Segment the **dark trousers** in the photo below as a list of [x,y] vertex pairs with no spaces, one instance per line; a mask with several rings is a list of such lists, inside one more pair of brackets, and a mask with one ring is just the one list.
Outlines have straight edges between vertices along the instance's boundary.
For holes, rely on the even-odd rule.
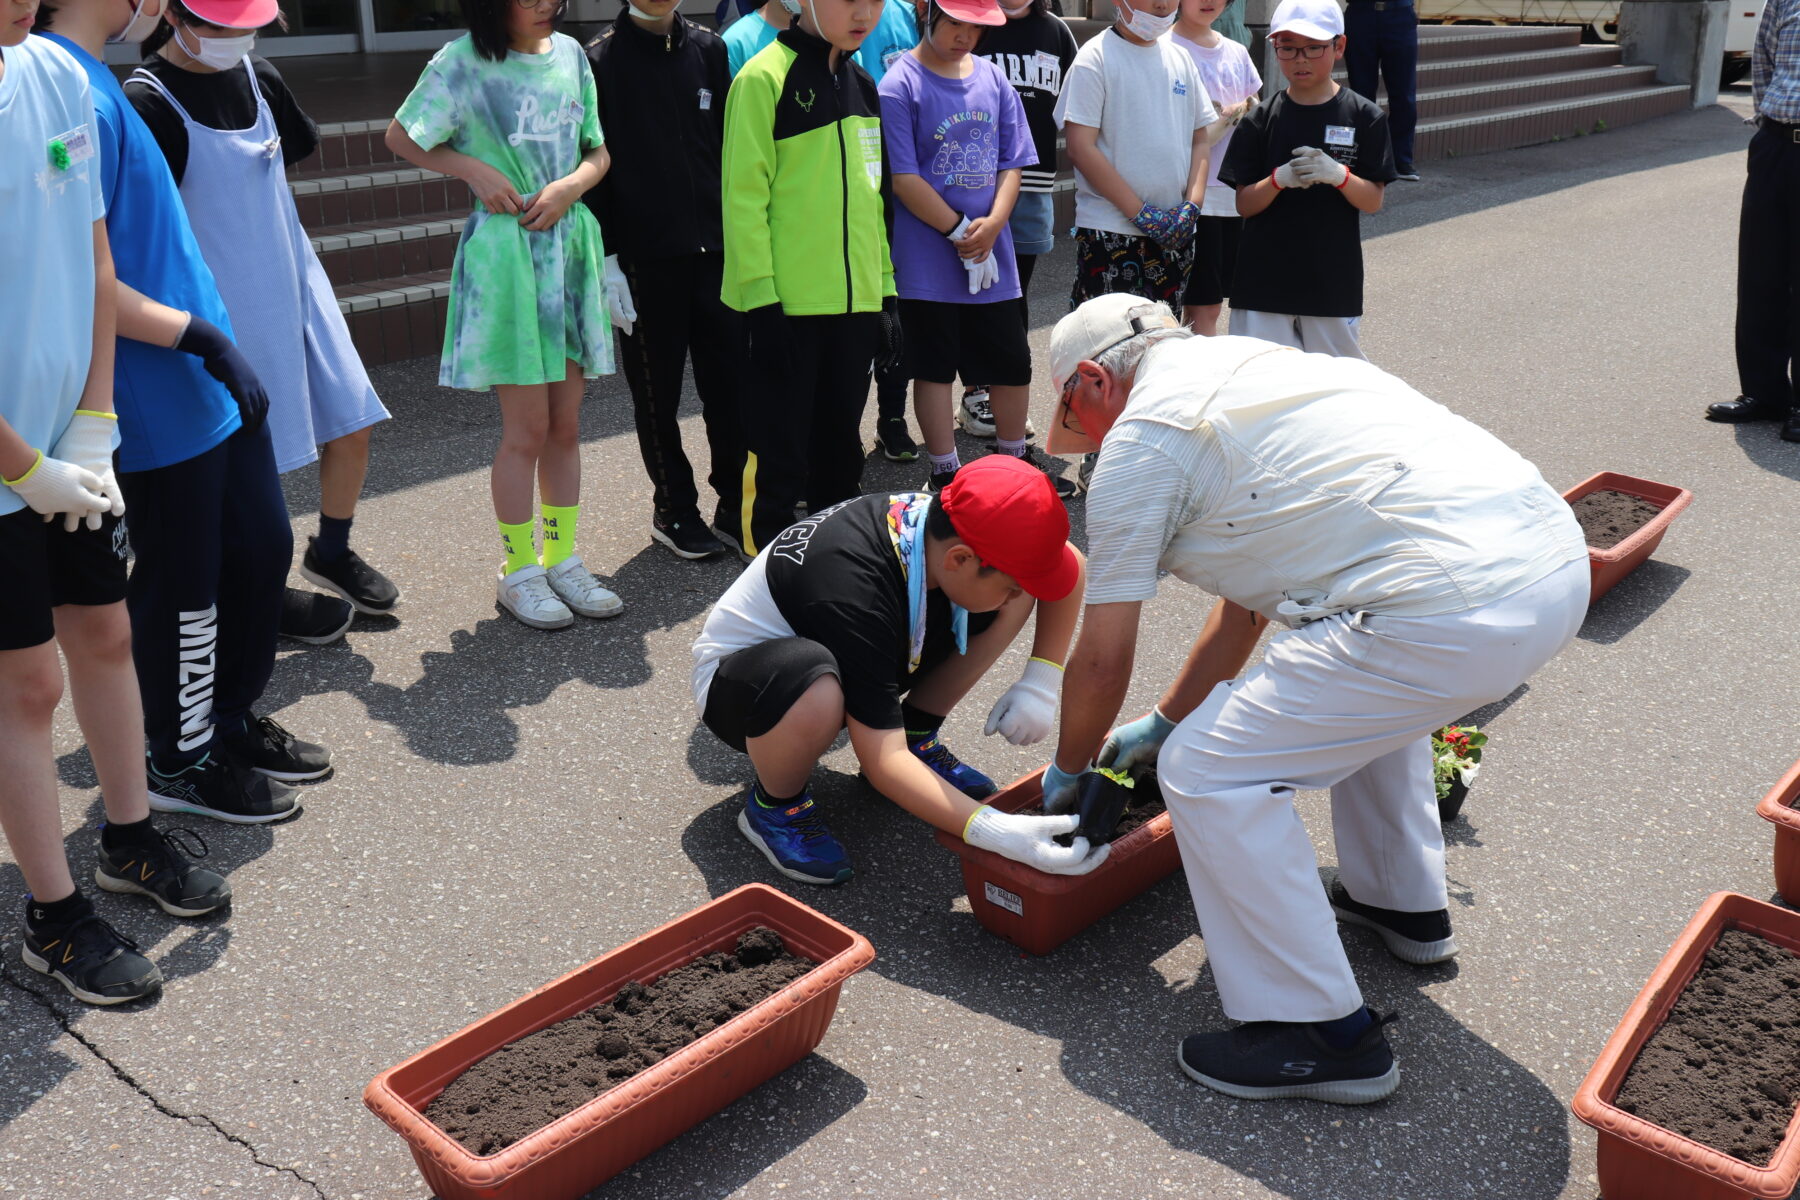
[[1741,393],[1773,412],[1800,411],[1800,141],[1800,125],[1778,125],[1765,120],[1750,141],[1740,219],[1735,342]]
[[739,519],[744,456],[740,406],[740,372],[745,350],[742,316],[721,302],[722,254],[702,254],[624,265],[638,316],[631,334],[620,333],[622,367],[633,398],[635,426],[641,455],[654,489],[655,511],[677,520],[697,517],[699,498],[692,468],[682,445],[678,419],[685,363],[691,357],[710,454],[709,484],[716,496],[715,518]]
[[748,363],[744,426],[751,462],[744,475],[752,526],[738,537],[745,552],[754,554],[795,520],[795,505],[803,499],[811,513],[860,494],[863,454],[859,428],[869,389],[871,365],[880,337],[878,313],[791,317],[793,373],[774,374]]
[[1416,9],[1410,4],[1378,11],[1366,0],[1350,0],[1345,16],[1345,61],[1350,88],[1371,101],[1376,101],[1378,75],[1385,84],[1388,98],[1389,129],[1396,168],[1404,173],[1413,170],[1414,135],[1417,122],[1416,91],[1418,44]]
[[118,475],[126,501],[129,541],[135,556],[127,593],[134,659],[142,696],[147,743],[155,765],[170,770],[195,762],[210,749],[213,725],[236,729],[260,698],[273,670],[279,617],[294,546],[267,425],[253,434],[238,432],[204,453],[170,466]]

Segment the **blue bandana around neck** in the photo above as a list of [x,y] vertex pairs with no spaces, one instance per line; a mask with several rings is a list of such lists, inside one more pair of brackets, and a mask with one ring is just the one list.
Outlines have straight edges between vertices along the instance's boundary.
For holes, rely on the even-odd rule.
[[[933,499],[929,493],[908,493],[890,496],[887,515],[888,531],[907,582],[909,626],[909,671],[916,671],[920,664],[925,637],[926,547],[925,518]],[[951,602],[951,624],[958,654],[966,654],[968,610]]]

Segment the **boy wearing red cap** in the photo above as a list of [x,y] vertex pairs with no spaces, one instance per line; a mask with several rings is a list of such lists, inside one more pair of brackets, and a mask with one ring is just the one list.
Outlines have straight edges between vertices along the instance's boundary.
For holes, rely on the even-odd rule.
[[1082,599],[1083,558],[1068,542],[1068,516],[1047,476],[1018,459],[996,454],[969,465],[939,494],[868,495],[835,506],[787,528],[762,551],[713,608],[694,646],[693,694],[703,721],[723,742],[749,754],[756,774],[737,822],[745,837],[789,878],[820,885],[843,883],[853,874],[847,853],[826,827],[809,795],[808,780],[818,760],[846,726],[860,766],[874,787],[911,813],[976,845],[1054,873],[1085,874],[1105,859],[1105,846],[1091,853],[1084,838],[1065,848],[1052,839],[1075,829],[1077,818],[1009,815],[979,803],[997,789],[986,776],[959,761],[937,736],[944,718],[1000,656],[1039,605],[1028,668],[989,713],[986,730],[1022,745],[1050,733],[1062,668]]

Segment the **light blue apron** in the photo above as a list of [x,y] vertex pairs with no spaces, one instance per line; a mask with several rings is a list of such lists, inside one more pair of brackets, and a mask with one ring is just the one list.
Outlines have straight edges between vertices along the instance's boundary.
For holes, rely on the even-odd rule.
[[337,304],[331,284],[299,220],[286,179],[280,140],[272,112],[258,86],[249,56],[242,60],[256,98],[256,124],[243,130],[216,130],[195,122],[155,76],[140,69],[130,77],[154,88],[183,120],[190,148],[180,191],[201,251],[217,282],[239,344],[270,396],[269,420],[278,470],[283,473],[316,460],[318,446],[386,419],[389,415],[374,391]]

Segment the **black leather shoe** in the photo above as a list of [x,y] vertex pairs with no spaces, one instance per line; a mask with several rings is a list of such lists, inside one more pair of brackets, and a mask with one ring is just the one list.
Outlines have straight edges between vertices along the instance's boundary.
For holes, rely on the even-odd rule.
[[1781,419],[1783,412],[1774,406],[1762,404],[1748,396],[1741,395],[1731,400],[1714,402],[1707,406],[1706,416],[1709,420],[1731,423]]
[[1794,408],[1788,415],[1780,432],[1781,439],[1788,442],[1800,443],[1800,408]]

